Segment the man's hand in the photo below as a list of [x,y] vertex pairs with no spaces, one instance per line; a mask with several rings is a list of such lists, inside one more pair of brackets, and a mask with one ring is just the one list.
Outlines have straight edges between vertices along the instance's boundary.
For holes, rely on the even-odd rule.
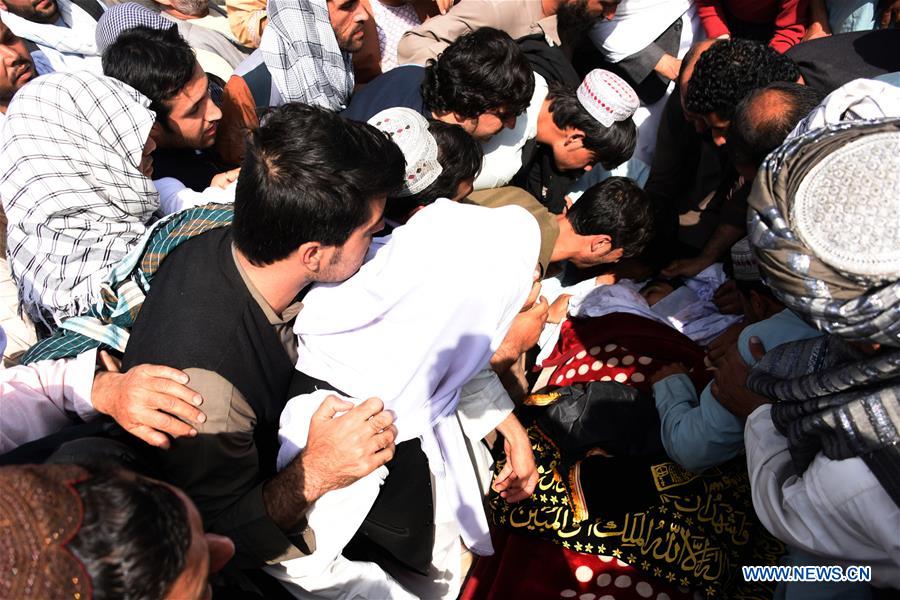
[[880,24],[882,29],[885,29],[897,24],[900,23],[900,0],[888,0],[882,4],[883,8],[881,15]]
[[442,15],[447,13],[450,8],[454,5],[455,0],[434,0],[437,6],[439,11]]
[[665,53],[660,59],[655,66],[654,69],[659,75],[669,80],[677,80],[681,66],[681,60],[669,54]]
[[571,299],[571,294],[563,294],[549,306],[547,322],[554,323],[559,323],[566,318],[570,299]]
[[501,471],[496,477],[492,486],[508,503],[515,503],[530,497],[533,492],[538,480],[538,476],[530,440],[524,428],[512,412],[496,429],[504,436],[504,447],[507,458],[507,462]]
[[681,363],[672,363],[665,365],[656,371],[651,377],[651,385],[654,385],[667,377],[680,374],[687,374],[688,372],[687,368]]
[[107,370],[98,372],[94,378],[91,401],[96,411],[110,416],[125,430],[149,444],[162,448],[169,448],[169,440],[166,434],[176,437],[197,435],[197,430],[187,423],[204,423],[207,417],[197,408],[202,402],[201,396],[186,386],[190,378],[180,370],[158,365],[139,365],[124,373],[119,372],[119,363],[106,352],[100,352],[101,361]]
[[397,432],[391,413],[383,410],[383,402],[377,398],[370,398],[357,406],[333,396],[328,396],[313,415],[309,431],[307,445],[298,458],[303,475],[303,496],[311,503],[329,491],[345,487],[370,473],[393,458],[395,447],[394,442]]
[[545,297],[540,297],[533,305],[516,316],[509,331],[500,346],[491,359],[491,368],[499,374],[506,372],[512,364],[516,362],[521,354],[527,351],[537,344],[544,326],[547,321],[549,313],[549,305]]
[[730,348],[734,347],[738,340],[741,332],[746,325],[743,320],[730,326],[708,345],[706,361],[709,366],[716,366],[724,357]]
[[[711,391],[714,397],[728,410],[741,419],[745,419],[758,407],[771,402],[768,398],[761,396],[750,391],[745,387],[749,368],[740,356],[737,345],[733,345],[720,362],[715,371],[715,379],[711,386]],[[760,340],[753,336],[750,340],[750,349],[752,354],[757,360],[764,356],[765,351]]]
[[238,178],[240,172],[240,168],[236,168],[231,170],[216,174],[211,180],[210,187],[217,187],[222,189],[226,188]]
[[741,302],[741,296],[736,283],[733,279],[729,279],[718,288],[713,297],[713,302],[722,314],[728,314],[743,315],[743,306]]

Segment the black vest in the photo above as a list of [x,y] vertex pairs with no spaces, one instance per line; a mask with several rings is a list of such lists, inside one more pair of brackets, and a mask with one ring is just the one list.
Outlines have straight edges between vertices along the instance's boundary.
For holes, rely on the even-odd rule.
[[168,255],[155,275],[152,288],[133,327],[123,361],[123,370],[145,363],[164,365],[180,369],[197,368],[215,372],[234,385],[252,408],[257,418],[254,439],[259,457],[260,480],[274,474],[279,417],[288,398],[288,390],[293,373],[293,365],[272,326],[242,280],[233,258],[231,228],[226,227],[202,234],[184,243]]

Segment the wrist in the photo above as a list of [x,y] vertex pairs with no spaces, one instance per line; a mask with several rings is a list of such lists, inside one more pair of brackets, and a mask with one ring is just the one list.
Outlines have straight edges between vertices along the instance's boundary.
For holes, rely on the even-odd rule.
[[302,481],[302,493],[307,503],[313,503],[328,491],[329,489],[321,472],[314,459],[309,456],[308,449],[304,449],[298,457],[295,463]]
[[111,415],[112,409],[112,398],[114,394],[113,390],[117,377],[123,376],[122,374],[109,371],[98,371],[94,376],[90,400],[93,407],[100,414]]

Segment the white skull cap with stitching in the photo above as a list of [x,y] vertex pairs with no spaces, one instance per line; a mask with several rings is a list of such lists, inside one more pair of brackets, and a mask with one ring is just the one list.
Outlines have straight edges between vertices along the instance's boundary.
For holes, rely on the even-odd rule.
[[621,78],[613,73],[602,69],[595,69],[586,76],[576,92],[577,98],[582,106],[589,114],[606,127],[612,126],[614,122],[623,121],[631,117],[640,105],[640,100],[631,86]]
[[400,148],[406,160],[404,187],[397,195],[401,197],[413,195],[425,189],[433,183],[443,171],[438,159],[438,149],[436,141],[430,132],[428,121],[419,113],[406,107],[395,107],[381,111],[369,119],[368,123],[387,134]]

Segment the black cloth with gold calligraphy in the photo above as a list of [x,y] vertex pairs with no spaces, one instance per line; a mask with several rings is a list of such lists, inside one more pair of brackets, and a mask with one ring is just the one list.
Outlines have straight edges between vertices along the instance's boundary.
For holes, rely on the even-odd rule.
[[[745,464],[742,458],[696,475],[665,459],[623,458],[594,455],[565,466],[558,447],[533,423],[527,425],[540,478],[532,498],[510,506],[494,491],[489,497],[489,512],[494,525],[555,541],[575,551],[616,557],[643,571],[646,575],[700,591],[704,597],[744,600],[772,598],[773,584],[751,584],[743,582],[740,565],[773,565],[784,552],[784,546],[765,531],[754,514]],[[496,469],[501,469],[504,461],[499,459]],[[576,513],[585,518],[576,521]]]

